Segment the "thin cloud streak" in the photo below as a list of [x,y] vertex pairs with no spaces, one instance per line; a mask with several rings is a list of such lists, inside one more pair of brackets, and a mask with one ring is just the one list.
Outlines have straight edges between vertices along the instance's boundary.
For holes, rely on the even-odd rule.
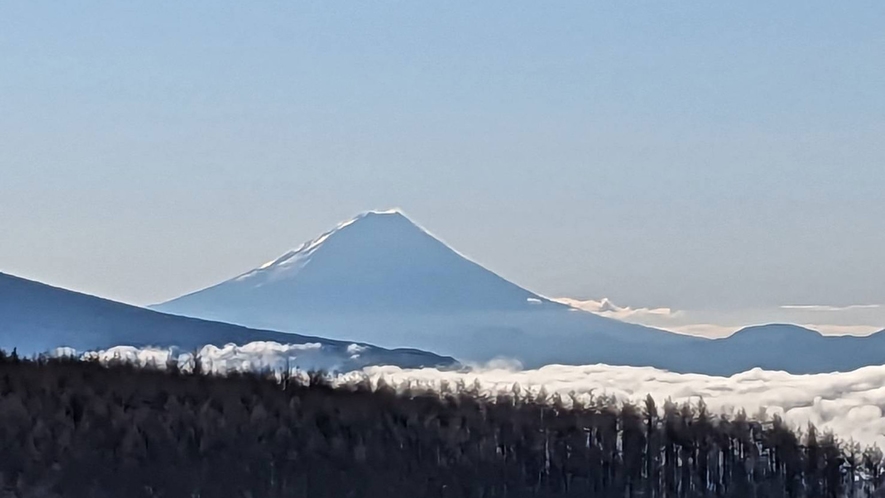
[[817,331],[824,335],[842,335],[865,336],[885,329],[885,306],[877,304],[863,304],[844,306],[820,305],[786,305],[763,309],[722,311],[710,310],[678,310],[666,307],[658,308],[619,306],[606,297],[599,300],[590,299],[556,298],[552,300],[580,309],[617,320],[663,329],[682,334],[714,338],[726,337],[746,327],[774,323],[790,323]]
[[553,298],[552,300],[575,308],[609,317],[626,321],[630,318],[637,318],[645,316],[664,317],[676,317],[681,316],[681,312],[673,310],[670,308],[635,308],[618,306],[606,297],[600,300],[583,300],[568,298]]
[[815,311],[828,312],[838,312],[865,309],[878,309],[882,306],[878,304],[860,304],[856,305],[841,306],[823,305],[786,305],[780,306],[781,309],[788,310]]

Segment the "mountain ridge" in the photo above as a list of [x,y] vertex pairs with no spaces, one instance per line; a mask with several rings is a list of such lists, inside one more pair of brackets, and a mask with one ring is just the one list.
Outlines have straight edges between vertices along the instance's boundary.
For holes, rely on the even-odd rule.
[[[318,343],[328,348],[329,354],[339,354],[346,360],[352,356],[344,354],[353,342],[332,340],[321,337],[247,328],[230,324],[165,314],[155,311],[65,289],[0,272],[0,342],[0,348],[11,350],[15,348],[26,354],[35,354],[61,347],[70,347],[80,351],[104,349],[121,345],[166,347],[173,346],[185,349],[195,349],[207,345],[223,346],[229,344],[242,345],[258,341],[292,344]],[[439,365],[450,366],[457,364],[453,359],[409,348],[390,350],[361,342],[356,344],[369,347],[357,361],[345,361],[348,368],[360,368],[369,364],[400,364],[411,367]]]

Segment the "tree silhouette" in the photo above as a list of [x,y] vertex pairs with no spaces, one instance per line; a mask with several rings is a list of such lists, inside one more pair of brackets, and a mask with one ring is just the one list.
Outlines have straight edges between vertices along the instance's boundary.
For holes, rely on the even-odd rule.
[[68,359],[24,359],[0,352],[0,498],[42,498],[345,497],[528,498],[567,497],[644,498],[747,497],[836,498],[873,497],[881,494],[883,455],[879,448],[841,442],[809,425],[802,437],[777,417],[716,416],[702,403],[678,405],[668,400],[660,408],[650,395],[640,407],[600,395],[587,399],[525,390],[515,384],[509,395],[486,396],[478,384],[445,386],[437,393],[414,385],[394,387],[382,379],[375,385],[365,378],[335,388],[322,373],[241,373],[224,376],[182,371],[170,360],[162,367],[137,368],[116,360],[111,365]]

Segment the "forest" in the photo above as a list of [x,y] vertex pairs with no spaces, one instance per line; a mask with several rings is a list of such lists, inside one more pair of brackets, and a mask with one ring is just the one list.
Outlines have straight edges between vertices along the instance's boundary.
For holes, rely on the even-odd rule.
[[0,498],[192,498],[363,497],[370,498],[621,497],[786,497],[829,498],[881,496],[883,457],[878,447],[864,448],[813,428],[789,428],[779,418],[757,419],[741,413],[731,418],[709,412],[704,403],[677,405],[668,401],[658,405],[650,395],[640,406],[601,396],[586,400],[530,392],[515,385],[511,393],[488,398],[471,386],[450,386],[434,392],[418,389],[395,389],[381,380],[336,385],[324,374],[253,373],[209,374],[199,370],[183,371],[174,365],[147,367],[59,358],[24,358],[0,352]]

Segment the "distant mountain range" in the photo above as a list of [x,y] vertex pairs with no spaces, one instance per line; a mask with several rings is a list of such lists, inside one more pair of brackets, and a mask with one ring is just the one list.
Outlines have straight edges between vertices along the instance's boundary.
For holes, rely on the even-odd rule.
[[312,364],[335,365],[342,370],[352,370],[371,365],[396,365],[406,368],[439,366],[448,368],[457,364],[454,359],[408,348],[392,350],[346,341],[337,341],[314,337],[246,328],[241,326],[170,315],[62,289],[0,273],[0,348],[10,351],[14,348],[25,355],[46,352],[62,346],[82,351],[94,351],[123,345],[136,346],[176,347],[190,352],[206,345],[223,346],[227,344],[243,345],[259,341],[311,345],[306,352]]
[[464,257],[397,211],[367,212],[253,270],[216,285],[155,306],[158,311],[264,328],[317,335],[343,340],[368,342],[388,347],[414,347],[481,363],[498,357],[518,359],[527,368],[553,363],[574,364],[603,363],[618,365],[651,366],[682,372],[731,374],[757,367],[801,373],[851,370],[866,365],[885,363],[885,332],[866,337],[825,337],[814,331],[790,325],[769,325],[744,329],[727,338],[714,340],[682,335],[601,317],[551,300],[512,283]]

